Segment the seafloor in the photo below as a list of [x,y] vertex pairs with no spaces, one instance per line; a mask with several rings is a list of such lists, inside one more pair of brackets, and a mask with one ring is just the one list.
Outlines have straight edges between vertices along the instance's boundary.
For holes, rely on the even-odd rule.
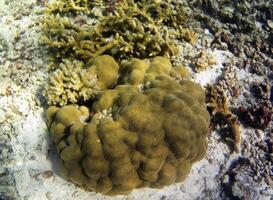
[[[190,15],[189,27],[193,28],[199,35],[197,44],[180,43],[181,51],[180,55],[175,61],[184,63],[193,73],[193,79],[202,85],[213,84],[221,85],[225,90],[232,113],[238,117],[239,121],[241,138],[240,151],[236,153],[232,144],[222,130],[226,127],[215,126],[209,136],[208,150],[206,158],[194,165],[188,178],[182,183],[166,187],[160,190],[148,189],[135,190],[128,196],[111,197],[111,199],[181,199],[187,200],[202,199],[273,199],[273,139],[272,118],[273,50],[273,0],[252,1],[248,0],[240,1],[193,0],[184,2]],[[41,31],[39,24],[41,19],[45,1],[41,0],[0,0],[0,200],[16,199],[35,200],[50,199],[55,200],[66,199],[110,199],[109,197],[86,191],[61,178],[58,174],[57,158],[43,118],[44,102],[41,91],[47,79],[47,55],[40,43]],[[202,71],[196,71],[191,63],[200,57],[200,52],[213,55],[216,62]]]

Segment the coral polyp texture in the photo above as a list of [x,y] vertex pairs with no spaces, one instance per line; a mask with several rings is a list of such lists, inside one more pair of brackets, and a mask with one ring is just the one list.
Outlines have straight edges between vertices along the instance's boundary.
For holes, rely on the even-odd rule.
[[209,120],[209,115],[206,109],[204,91],[200,85],[189,80],[189,75],[186,69],[182,67],[172,67],[168,59],[161,57],[156,57],[150,62],[137,59],[122,62],[120,68],[120,77],[116,85],[111,89],[102,90],[91,106],[80,106],[76,104],[72,104],[61,107],[51,106],[47,109],[46,116],[51,135],[56,146],[62,162],[64,176],[78,185],[100,193],[110,195],[130,193],[133,189],[144,187],[160,188],[174,183],[183,181],[189,173],[193,163],[200,160],[205,156],[207,148],[207,139]]

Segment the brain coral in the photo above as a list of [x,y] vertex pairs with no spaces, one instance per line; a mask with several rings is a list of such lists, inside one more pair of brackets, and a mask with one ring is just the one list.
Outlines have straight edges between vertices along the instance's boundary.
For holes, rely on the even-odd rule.
[[[201,86],[189,80],[177,79],[178,75],[186,75],[182,68],[173,68],[167,59],[158,57],[149,64],[137,59],[125,62],[121,66],[122,84],[118,85],[113,89],[104,90],[90,108],[73,104],[60,107],[52,106],[48,108],[46,116],[51,133],[62,161],[64,175],[73,182],[88,189],[105,194],[127,194],[135,188],[146,187],[160,188],[173,183],[183,181],[190,171],[192,164],[203,158],[206,152],[209,115],[206,109],[204,92]],[[139,84],[144,84],[140,90]]]

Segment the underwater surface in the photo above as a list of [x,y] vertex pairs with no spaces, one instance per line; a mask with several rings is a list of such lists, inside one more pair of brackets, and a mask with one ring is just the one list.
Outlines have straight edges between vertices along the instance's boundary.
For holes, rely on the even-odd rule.
[[273,121],[272,116],[273,86],[273,1],[261,0],[257,1],[173,0],[19,0],[0,0],[0,200],[21,199],[29,200],[110,199],[159,199],[163,200],[196,199],[273,199]]

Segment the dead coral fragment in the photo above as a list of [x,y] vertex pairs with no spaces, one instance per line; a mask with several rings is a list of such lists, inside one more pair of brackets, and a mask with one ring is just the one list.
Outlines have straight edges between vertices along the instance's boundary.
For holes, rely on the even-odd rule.
[[241,120],[251,127],[261,129],[266,129],[269,125],[272,120],[272,107],[270,103],[268,102],[261,102],[263,103],[255,104],[254,106],[247,108],[246,108],[242,106],[239,108]]
[[196,71],[202,71],[209,67],[211,65],[213,65],[217,63],[217,62],[215,57],[216,56],[211,53],[209,53],[209,54],[204,51],[201,51],[199,56],[194,62],[196,67]]
[[44,95],[50,105],[59,105],[63,106],[69,103],[75,103],[81,100],[85,101],[88,100],[99,92],[109,88],[115,84],[118,78],[118,74],[119,66],[112,57],[105,55],[104,56],[100,56],[90,60],[86,65],[79,61],[64,60],[63,62],[57,70],[53,72],[53,74],[45,88]]
[[[207,145],[207,139],[209,120],[209,115],[206,109],[204,92],[200,85],[188,80],[177,81],[168,75],[171,70],[171,65],[167,59],[159,57],[152,60],[150,64],[137,59],[124,63],[122,67],[124,78],[121,85],[117,85],[114,89],[104,90],[93,104],[90,113],[87,107],[82,106],[70,105],[59,108],[52,106],[47,109],[47,119],[50,130],[63,164],[63,171],[66,177],[73,182],[94,191],[105,194],[129,194],[134,188],[146,187],[160,188],[173,183],[183,181],[190,171],[191,165],[205,156]],[[147,86],[140,90],[137,85],[141,83]]]
[[[44,33],[44,41],[52,51],[59,53],[52,55],[56,58],[70,57],[87,60],[102,54],[108,54],[118,58],[138,57],[143,58],[153,57],[158,55],[171,56],[177,54],[177,46],[174,39],[178,38],[183,38],[190,42],[196,41],[196,35],[188,29],[183,28],[185,21],[185,17],[183,7],[180,3],[171,0],[165,1],[138,1],[130,0],[128,1],[121,1],[115,4],[115,8],[112,13],[100,16],[96,25],[87,23],[81,24],[65,15],[56,14],[56,10],[50,7],[55,7],[56,1],[54,5],[49,4],[49,8],[45,16],[43,24]],[[73,1],[69,1],[68,5],[63,4],[64,0],[58,0],[59,4],[64,5],[57,8],[58,12],[65,10],[76,10],[87,9],[92,10],[93,6],[86,6],[92,1],[79,1],[79,6]],[[74,6],[71,2],[74,2]]]
[[232,113],[229,109],[229,105],[228,104],[227,99],[223,91],[217,87],[209,85],[206,89],[206,98],[207,106],[208,110],[213,117],[212,119],[214,122],[223,126],[227,125],[232,136],[232,139],[234,144],[234,148],[236,152],[240,152],[240,147],[241,141],[240,130],[239,125],[237,119]]
[[256,98],[265,100],[270,98],[270,92],[271,94],[270,90],[271,86],[269,81],[268,80],[267,78],[264,82],[260,83],[255,83],[253,84],[251,90],[252,88],[253,94],[254,94]]

